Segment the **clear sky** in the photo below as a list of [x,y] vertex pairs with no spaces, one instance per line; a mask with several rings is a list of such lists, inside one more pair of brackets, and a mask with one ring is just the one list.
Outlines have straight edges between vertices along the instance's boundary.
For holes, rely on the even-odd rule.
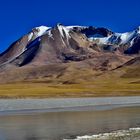
[[30,31],[33,27],[40,26],[40,25],[53,26],[57,23],[61,23],[65,25],[90,25],[100,27],[106,27],[114,31],[119,32],[131,31],[140,25],[140,0],[1,0],[0,3],[0,52],[7,48],[11,43],[19,38],[23,35]]

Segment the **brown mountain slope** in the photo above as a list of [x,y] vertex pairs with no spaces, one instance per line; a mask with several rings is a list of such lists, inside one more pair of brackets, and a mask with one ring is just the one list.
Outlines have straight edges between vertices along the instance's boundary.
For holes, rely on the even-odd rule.
[[[3,81],[8,77],[10,83],[6,84],[0,84],[0,98],[23,98],[30,97],[34,98],[55,97],[86,97],[109,96],[123,96],[140,95],[140,80],[139,73],[140,65],[136,65],[136,67],[130,67],[138,63],[140,64],[139,59],[134,63],[126,67],[126,63],[123,67],[113,70],[109,71],[102,71],[96,70],[91,68],[91,62],[85,61],[85,64],[78,62],[74,62],[66,64],[62,64],[45,66],[41,66],[36,69],[31,68],[33,67],[21,68],[15,71],[11,71],[2,74],[0,77],[4,77],[0,80]],[[131,74],[134,72],[133,77]]]

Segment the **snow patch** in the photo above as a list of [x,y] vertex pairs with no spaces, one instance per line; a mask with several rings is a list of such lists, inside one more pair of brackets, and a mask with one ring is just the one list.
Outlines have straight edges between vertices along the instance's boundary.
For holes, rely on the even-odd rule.
[[49,37],[53,38],[53,35],[50,28],[47,32],[47,33],[49,36]]
[[120,42],[123,44],[124,44],[128,42],[134,37],[136,32],[134,31],[132,32],[122,33],[120,37],[122,41]]
[[52,37],[51,31],[51,27],[43,26],[38,26],[40,27],[36,27],[31,30],[33,31],[29,33],[28,38],[28,42],[32,40],[33,41],[37,38],[42,36],[43,35],[48,34],[50,38],[51,37]]
[[140,25],[137,29],[137,33],[140,34]]
[[43,26],[39,26],[41,27],[36,27],[35,30],[37,30],[36,37],[39,37],[45,34],[50,28],[51,27]]
[[31,40],[33,37],[33,33],[31,32],[28,36],[28,41],[32,41]]
[[114,33],[114,34],[107,37],[99,37],[97,36],[93,37],[95,36],[89,37],[90,42],[91,41],[93,41],[93,40],[98,42],[100,44],[125,44],[132,41],[135,36],[137,36],[137,35],[136,31],[131,31],[133,32],[119,33]]
[[72,37],[70,35],[69,33],[69,29],[68,29],[65,27],[61,25],[57,25],[58,29],[60,33],[63,38],[66,37],[67,39]]
[[97,41],[98,44],[108,44],[109,43],[109,39],[111,36],[107,37],[100,37],[102,38],[96,37],[90,37],[89,40],[91,41],[95,40],[93,41]]
[[104,36],[103,35],[96,33],[98,34],[90,35],[89,38],[93,38],[91,37],[96,38],[103,38]]
[[89,27],[87,26],[83,26],[76,25],[72,26],[66,26],[66,28],[70,30],[75,28],[79,28],[84,29]]

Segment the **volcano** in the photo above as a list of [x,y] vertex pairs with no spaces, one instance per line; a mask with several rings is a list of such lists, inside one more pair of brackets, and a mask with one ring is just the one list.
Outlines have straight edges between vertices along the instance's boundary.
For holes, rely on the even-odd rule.
[[[104,28],[98,28],[91,26],[65,26],[61,24],[57,24],[56,26],[52,27],[42,26],[33,28],[31,31],[10,45],[10,46],[7,50],[0,54],[0,82],[5,83],[21,81],[26,81],[42,79],[48,81],[54,80],[60,83],[74,83],[84,81],[89,81],[94,80],[97,75],[101,75],[107,72],[116,71],[125,67],[128,62],[139,61],[140,41],[140,27],[139,27],[133,31],[124,33],[116,33],[108,29]],[[137,68],[140,66],[137,62]]]

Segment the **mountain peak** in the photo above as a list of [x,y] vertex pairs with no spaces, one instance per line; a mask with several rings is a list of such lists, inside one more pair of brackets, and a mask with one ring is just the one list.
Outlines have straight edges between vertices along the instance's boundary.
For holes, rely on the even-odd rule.
[[41,36],[47,32],[45,31],[47,31],[52,27],[42,26],[44,25],[37,27],[36,27],[32,30],[36,32],[37,32],[37,36]]
[[32,29],[32,30],[28,35],[28,41],[32,41],[37,38],[47,33],[51,28],[52,27],[42,26],[44,25],[40,26],[39,26]]
[[66,36],[67,40],[70,36],[69,31],[70,31],[67,27],[62,25],[63,24],[58,23],[60,24],[57,24],[57,28],[59,31],[62,37],[65,38]]
[[57,26],[63,26],[63,24],[61,23],[57,23]]

